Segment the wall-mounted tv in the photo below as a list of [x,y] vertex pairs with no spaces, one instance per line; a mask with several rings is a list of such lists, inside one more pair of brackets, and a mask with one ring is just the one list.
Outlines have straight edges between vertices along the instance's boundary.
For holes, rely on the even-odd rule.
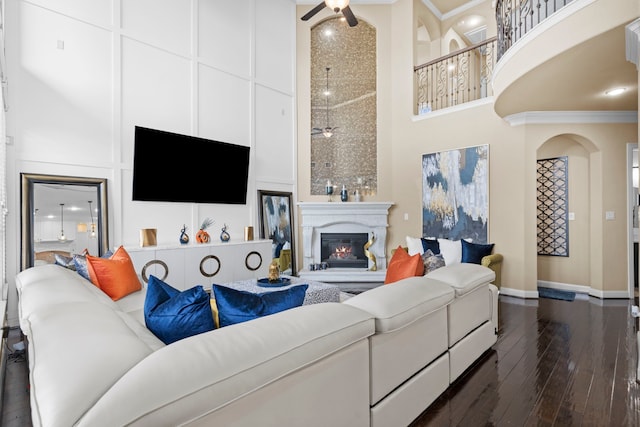
[[133,183],[132,200],[138,201],[209,203],[228,204],[246,204],[249,167],[249,147],[207,139],[136,126],[135,129],[133,171]]

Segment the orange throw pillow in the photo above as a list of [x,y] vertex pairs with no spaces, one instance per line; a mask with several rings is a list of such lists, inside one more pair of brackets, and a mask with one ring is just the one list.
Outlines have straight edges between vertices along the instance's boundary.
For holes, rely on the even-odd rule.
[[424,264],[420,254],[416,254],[412,256],[401,246],[398,246],[389,263],[385,279],[384,284],[392,283],[408,277],[421,276],[424,274]]
[[93,284],[99,288],[115,301],[141,289],[141,284],[129,255],[121,245],[111,257],[107,259],[88,255],[86,256],[89,275]]

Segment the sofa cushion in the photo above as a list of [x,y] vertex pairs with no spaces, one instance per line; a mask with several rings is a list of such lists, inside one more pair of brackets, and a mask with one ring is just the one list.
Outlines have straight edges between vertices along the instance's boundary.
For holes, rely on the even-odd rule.
[[420,254],[410,255],[407,252],[402,246],[398,246],[391,259],[388,265],[384,283],[387,284],[393,283],[405,278],[416,276],[422,276],[424,273],[424,265]]
[[462,255],[461,262],[466,263],[470,263],[481,264],[482,259],[484,256],[491,255],[494,245],[493,243],[487,244],[481,244],[469,242],[462,240]]
[[[87,263],[86,256],[90,254],[86,253],[80,254],[74,254],[72,257],[75,270],[78,274],[87,280],[91,281]],[[113,254],[113,252],[109,250],[100,257],[105,258],[110,258]]]
[[424,254],[427,250],[431,250],[435,254],[439,254],[440,250],[438,240],[437,238],[433,238],[423,237],[418,238],[409,236],[406,236],[407,252],[411,255],[420,254]]
[[[212,292],[216,302],[220,327],[243,322],[263,316],[272,314],[302,305],[303,303],[308,286],[307,284],[296,285],[285,289],[260,293],[255,293],[214,284],[212,287]],[[209,311],[211,314],[211,307]]]
[[343,303],[357,307],[370,313],[375,317],[376,327],[376,332],[380,333],[393,331],[413,322],[417,319],[449,304],[454,298],[454,289],[443,282],[424,276],[411,277],[398,281],[392,286],[379,286],[357,295],[347,300]]
[[151,274],[148,281],[144,309],[144,315],[147,328],[166,344],[171,343],[190,336],[213,330],[215,326],[208,293],[199,285],[183,291],[179,291]]
[[130,257],[122,245],[120,246],[110,258],[94,257],[90,255],[86,255],[87,267],[92,284],[93,283],[115,301],[134,292],[138,291],[142,288],[141,284]]
[[490,283],[495,279],[495,272],[487,267],[481,265],[469,263],[456,263],[458,264],[447,265],[446,268],[439,268],[427,274],[426,277],[432,278],[446,283],[454,288],[457,296],[461,296],[475,289],[480,286]]

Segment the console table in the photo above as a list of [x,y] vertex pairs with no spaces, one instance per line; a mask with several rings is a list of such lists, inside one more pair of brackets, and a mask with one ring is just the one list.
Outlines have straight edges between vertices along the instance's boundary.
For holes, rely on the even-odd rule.
[[146,247],[125,247],[131,258],[137,272],[146,283],[151,274],[166,282],[180,290],[185,290],[197,285],[209,286],[213,283],[224,283],[266,277],[268,273],[268,267],[272,260],[272,241],[265,239],[249,241],[240,240],[225,242],[204,243],[200,244],[196,243]]

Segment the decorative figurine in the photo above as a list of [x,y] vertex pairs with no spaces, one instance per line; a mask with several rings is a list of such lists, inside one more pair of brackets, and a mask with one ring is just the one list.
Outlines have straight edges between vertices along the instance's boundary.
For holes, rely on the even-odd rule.
[[196,234],[196,241],[199,243],[209,243],[210,239],[210,234],[205,230],[215,222],[213,219],[207,217],[203,221],[200,228]]
[[365,254],[366,257],[371,260],[372,264],[371,268],[368,270],[373,271],[377,271],[377,263],[375,255],[368,250],[370,246],[372,246],[375,240],[375,236],[373,232],[372,231],[371,237],[364,246],[364,250]]
[[189,236],[186,233],[186,225],[183,225],[179,239],[179,240],[181,244],[188,244],[189,240]]
[[225,223],[221,230],[220,239],[223,242],[228,242],[230,239],[230,235],[227,231],[227,227],[228,228],[226,224]]
[[273,260],[269,267],[268,277],[268,281],[271,283],[275,283],[279,281],[280,279],[279,274],[280,276],[279,268],[277,264],[278,260]]

